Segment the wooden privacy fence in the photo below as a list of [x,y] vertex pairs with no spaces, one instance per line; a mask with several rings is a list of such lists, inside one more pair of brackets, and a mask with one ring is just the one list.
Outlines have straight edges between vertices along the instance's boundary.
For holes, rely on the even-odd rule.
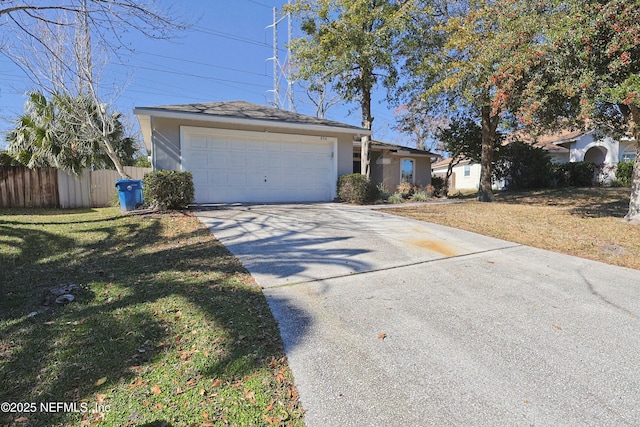
[[[121,176],[114,170],[99,170],[95,171],[85,170],[81,177],[76,177],[54,168],[43,168],[29,169],[21,167],[0,167],[0,207],[42,207],[75,208],[103,207],[111,205],[117,191],[115,183]],[[151,172],[152,168],[125,167],[125,171],[134,179],[142,179],[145,173]]]

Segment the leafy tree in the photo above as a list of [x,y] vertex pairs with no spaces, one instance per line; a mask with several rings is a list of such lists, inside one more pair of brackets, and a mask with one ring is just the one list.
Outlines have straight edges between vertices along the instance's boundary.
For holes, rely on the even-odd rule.
[[[92,126],[102,127],[102,125],[89,123],[85,120],[77,120],[76,110],[86,109],[86,117],[95,122],[100,122],[101,116],[95,111],[103,107],[92,104],[91,99],[86,97],[71,98],[66,95],[54,94],[49,101],[41,92],[31,92],[25,107],[25,112],[16,122],[16,128],[8,134],[9,147],[8,151],[15,160],[30,168],[47,166],[59,168],[79,176],[84,168],[113,168],[114,164],[105,152],[102,144],[94,136]],[[111,132],[106,136],[121,164],[132,165],[137,149],[134,139],[125,136],[119,113],[115,113],[109,119],[114,125]]]
[[[105,154],[121,176],[128,177],[120,161],[124,147],[112,146],[112,136],[121,131],[120,114],[109,109],[108,104],[103,101],[104,95],[99,93],[94,52],[96,46],[104,54],[118,54],[118,47],[125,47],[123,34],[132,29],[154,38],[167,38],[177,29],[182,28],[176,15],[160,9],[158,0],[70,0],[63,3],[53,0],[40,2],[36,5],[22,0],[4,0],[0,6],[0,16],[3,20],[3,27],[13,35],[2,48],[2,52],[20,66],[42,91],[46,91],[57,98],[54,104],[64,102],[66,106],[58,110],[66,116],[64,122],[72,128],[80,127],[82,131],[82,145],[62,143],[58,148],[54,144],[49,147],[62,150],[57,154],[72,156],[67,167],[72,171],[87,158],[88,154],[78,152],[80,146],[84,149],[91,147],[87,140],[98,144],[101,150],[95,152]],[[47,141],[46,137],[40,141]]]
[[446,128],[441,128],[437,131],[436,136],[442,143],[443,150],[449,154],[451,160],[448,165],[443,187],[442,194],[445,198],[448,194],[449,181],[452,175],[453,168],[463,160],[468,159],[474,162],[479,163],[482,157],[482,129],[474,120],[469,117],[455,117]]
[[401,90],[401,96],[420,104],[430,111],[439,111],[443,114],[470,114],[476,117],[481,129],[481,177],[478,194],[479,201],[493,201],[491,173],[494,148],[503,114],[511,109],[511,104],[495,108],[492,104],[496,95],[496,90],[491,78],[496,67],[504,57],[505,51],[500,48],[503,29],[500,19],[502,12],[500,3],[483,0],[460,2],[443,1],[423,5],[416,14],[399,50],[405,58],[404,67],[407,83]]
[[[379,83],[386,87],[391,87],[396,83],[397,76],[392,53],[392,43],[400,32],[404,21],[403,7],[408,2],[388,0],[295,0],[287,9],[302,19],[302,29],[306,36],[292,41],[292,47],[299,80],[332,82],[335,91],[344,99],[358,102],[361,108],[362,128],[371,129],[373,120],[371,113],[371,95],[375,86]],[[370,173],[370,137],[366,136],[362,138],[362,165],[361,172],[368,177]]]
[[[498,93],[511,94],[517,87],[513,80],[514,76],[526,74],[529,81],[521,90],[522,105],[517,113],[523,122],[545,129],[564,127],[587,127],[600,129],[615,135],[625,134],[634,138],[640,154],[640,40],[640,7],[636,1],[599,1],[577,0],[545,2],[543,8],[522,11],[524,5],[531,2],[511,0],[504,7],[512,12],[506,15],[512,27],[536,32],[536,37],[517,41],[511,54],[496,70],[495,79]],[[640,156],[637,155],[633,170],[630,203],[626,219],[640,220]],[[548,101],[563,97],[564,103]]]
[[396,130],[407,134],[412,138],[415,144],[416,148],[429,151],[443,151],[443,147],[439,142],[436,136],[438,130],[445,126],[448,121],[446,118],[439,117],[432,115],[421,106],[419,102],[415,102],[408,105],[404,105],[397,108],[394,112],[397,122],[395,126]]
[[141,154],[135,159],[135,163],[132,165],[138,167],[148,168],[152,167],[152,165],[150,161],[146,155]]

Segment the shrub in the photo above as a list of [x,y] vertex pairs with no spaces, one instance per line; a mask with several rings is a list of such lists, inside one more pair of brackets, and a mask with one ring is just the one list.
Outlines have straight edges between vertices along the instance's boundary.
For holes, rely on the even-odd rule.
[[403,203],[405,199],[404,198],[400,193],[397,192],[393,194],[388,198],[388,202],[392,203],[393,204],[398,204]]
[[623,186],[631,186],[632,174],[634,162],[628,161],[624,162],[619,162],[616,169],[615,176],[618,182]]
[[427,201],[430,199],[430,195],[428,195],[426,191],[417,191],[411,196],[411,200],[417,202],[422,202]]
[[147,204],[162,210],[171,209],[186,209],[190,203],[194,201],[194,186],[191,172],[167,171],[155,171],[145,175],[143,182],[145,197]]
[[404,199],[408,199],[415,191],[415,186],[411,183],[407,182],[403,182],[397,187],[397,191]]
[[444,194],[443,193],[443,192],[445,184],[445,180],[443,177],[434,175],[431,178],[431,185],[433,188],[433,196],[437,197]]
[[376,198],[378,191],[377,187],[365,176],[361,174],[356,173],[339,176],[337,185],[338,197],[342,200],[348,203],[365,204],[373,202]]
[[498,161],[495,162],[493,169],[493,177],[495,181],[506,180],[506,187],[510,190],[533,189],[546,188],[551,185],[551,163],[545,150],[530,145],[519,141],[515,141],[500,148]]
[[428,197],[434,197],[436,196],[435,187],[432,185],[430,184],[426,186],[425,187],[424,191]]
[[572,162],[556,164],[552,165],[552,175],[557,185],[561,187],[589,187],[593,186],[596,171],[597,167],[594,163],[582,161],[583,162]]
[[383,201],[387,201],[391,194],[384,183],[380,183],[377,187],[377,196],[376,200]]

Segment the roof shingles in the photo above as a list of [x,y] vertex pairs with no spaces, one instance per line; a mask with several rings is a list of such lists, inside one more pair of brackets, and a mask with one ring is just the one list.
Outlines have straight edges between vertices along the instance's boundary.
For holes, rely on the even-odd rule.
[[171,112],[210,116],[222,118],[255,120],[293,124],[322,126],[367,131],[363,128],[325,119],[310,116],[244,101],[229,101],[227,102],[215,102],[171,105],[148,107],[136,107],[136,110]]

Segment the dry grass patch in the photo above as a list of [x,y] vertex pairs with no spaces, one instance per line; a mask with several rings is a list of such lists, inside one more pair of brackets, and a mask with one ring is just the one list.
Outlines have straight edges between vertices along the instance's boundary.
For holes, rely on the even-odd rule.
[[640,226],[630,224],[622,219],[627,211],[629,200],[629,188],[594,188],[590,189],[567,189],[498,194],[495,203],[481,203],[474,200],[465,200],[461,203],[451,204],[426,204],[422,206],[391,209],[385,212],[466,230],[522,244],[640,270]]

